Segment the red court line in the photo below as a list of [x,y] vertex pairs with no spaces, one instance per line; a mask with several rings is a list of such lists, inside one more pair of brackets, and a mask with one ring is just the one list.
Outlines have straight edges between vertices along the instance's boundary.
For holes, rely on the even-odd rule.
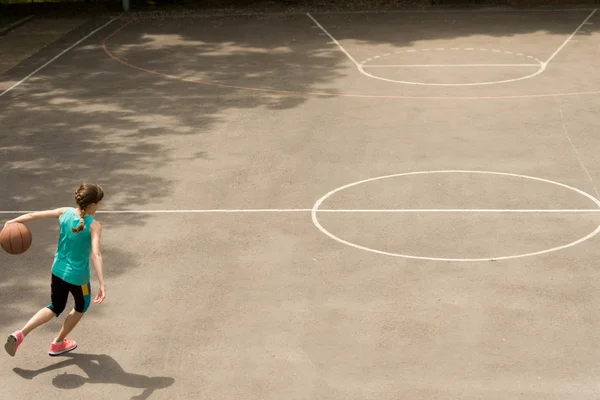
[[109,50],[107,45],[110,40],[137,19],[133,18],[104,38],[102,42],[105,53],[114,60],[128,67],[165,78],[203,85],[233,89],[266,93],[274,95],[318,96],[323,97],[343,97],[362,98],[385,99],[412,99],[435,100],[473,100],[496,99],[508,99],[539,98],[558,97],[600,94],[600,90],[596,91],[580,92],[555,93],[539,94],[517,95],[493,96],[410,96],[388,95],[345,93],[341,92],[335,93],[303,91],[249,87],[196,80],[167,74],[145,68],[126,62],[115,55]]

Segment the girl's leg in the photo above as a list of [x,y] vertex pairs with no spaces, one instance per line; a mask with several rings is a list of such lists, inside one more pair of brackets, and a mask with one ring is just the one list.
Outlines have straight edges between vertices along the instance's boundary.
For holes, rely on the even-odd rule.
[[70,313],[65,320],[61,329],[58,335],[55,339],[55,343],[61,343],[66,337],[75,327],[79,322],[83,316],[83,313],[77,312],[74,308]]
[[14,332],[8,336],[5,346],[6,352],[13,357],[15,356],[17,350],[22,343],[26,335],[30,333],[34,329],[46,323],[55,317],[54,311],[46,307],[37,312],[27,323],[22,329]]
[[58,317],[64,310],[66,306],[68,298],[69,290],[68,284],[56,276],[52,274],[51,285],[51,303],[45,308],[40,310],[27,324],[22,330],[23,334],[26,336],[30,331],[43,324],[49,321],[54,317]]
[[44,307],[37,312],[27,323],[21,330],[23,336],[27,336],[31,331],[55,318],[56,316],[52,310],[47,307]]
[[58,335],[51,344],[49,354],[52,356],[60,355],[73,350],[77,347],[77,343],[72,340],[66,340],[66,336],[71,332],[80,321],[89,306],[91,289],[89,282],[83,286],[69,285],[69,290],[74,298],[75,304],[74,308],[67,317]]
[[55,343],[61,343],[80,321],[90,304],[91,286],[89,282],[87,284],[79,286],[73,285],[69,285],[69,292],[73,295],[75,306],[66,319],[58,335],[55,340]]
[[8,354],[14,357],[18,348],[22,343],[26,335],[36,328],[48,322],[62,313],[66,305],[69,292],[65,282],[53,275],[52,274],[51,287],[51,303],[46,307],[38,311],[27,323],[22,329],[14,332],[8,336],[5,348]]

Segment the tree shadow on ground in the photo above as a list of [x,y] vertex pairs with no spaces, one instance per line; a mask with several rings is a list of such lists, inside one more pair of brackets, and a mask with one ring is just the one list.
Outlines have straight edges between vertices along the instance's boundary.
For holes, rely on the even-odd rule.
[[[356,72],[346,56],[334,46],[318,27],[305,15],[245,16],[223,16],[211,18],[207,12],[197,18],[155,18],[136,20],[106,40],[123,22],[118,21],[55,61],[15,90],[0,98],[2,133],[0,137],[0,186],[3,190],[0,208],[6,210],[42,209],[71,203],[73,188],[81,181],[97,181],[107,189],[106,209],[131,209],[153,206],[167,200],[184,176],[208,176],[218,167],[225,154],[210,152],[210,143],[232,139],[222,133],[237,111],[263,108],[268,113],[283,112],[300,106],[308,100],[307,92],[332,93],[343,91],[342,81]],[[523,16],[522,22],[489,24],[498,14],[480,15],[455,29],[445,29],[443,25],[391,35],[389,31],[405,15],[389,14],[372,19],[362,16],[327,16],[327,24],[338,40],[351,40],[367,47],[381,44],[396,47],[409,46],[416,40],[454,39],[476,35],[504,36],[543,31],[565,34],[573,32],[578,14],[558,24],[553,23],[563,13],[546,13],[541,17]],[[268,93],[224,87],[218,84],[290,91],[286,93]],[[145,216],[125,214],[119,221],[141,223]],[[584,36],[598,29],[597,24],[586,27]],[[121,61],[141,67],[136,69],[110,58],[110,53]],[[188,162],[196,162],[193,170],[189,169]],[[64,41],[57,49],[67,47]]]
[[[138,209],[168,198],[182,175],[207,176],[218,166],[223,155],[209,152],[206,145],[220,139],[219,124],[226,124],[232,111],[262,108],[278,111],[293,108],[307,100],[299,96],[286,97],[266,96],[212,87],[199,87],[178,81],[169,81],[142,71],[133,70],[110,59],[103,50],[100,37],[96,36],[55,61],[22,85],[0,98],[2,133],[0,137],[0,184],[3,194],[0,203],[1,210],[39,210],[71,204],[73,191],[81,181],[90,181],[104,185],[106,196],[103,209]],[[145,38],[152,27],[155,35],[173,35],[172,26],[156,29],[157,24],[150,23],[148,27],[134,33],[132,40],[159,43],[162,47],[158,51],[199,56],[214,54],[207,66],[211,73],[224,79],[234,78],[260,81],[268,78],[300,87],[309,87],[316,82],[325,82],[336,77],[335,62],[331,62],[332,57],[324,57],[322,62],[303,68],[304,61],[314,58],[311,48],[299,49],[300,53],[282,50],[282,55],[271,54],[280,43],[268,44],[268,40],[261,41],[262,48],[230,42],[237,40],[235,33],[225,40],[216,36],[200,46],[197,38],[181,37],[173,43]],[[185,76],[198,73],[198,67],[172,56],[158,58]],[[144,215],[123,215],[120,222],[126,224],[143,221]],[[201,168],[190,170],[187,162],[204,161]],[[154,53],[149,52],[149,62],[153,62]],[[257,25],[247,24],[248,30]]]
[[33,379],[38,375],[72,366],[78,366],[87,376],[87,377],[76,374],[65,373],[56,375],[52,381],[54,386],[61,389],[73,389],[78,388],[86,384],[116,384],[130,388],[143,389],[142,393],[131,398],[133,400],[144,400],[149,398],[155,391],[169,387],[176,381],[170,377],[153,377],[127,372],[122,368],[116,360],[109,356],[104,354],[99,355],[89,354],[68,353],[64,355],[67,359],[37,370],[26,370],[19,368],[13,368],[14,372],[25,379]]

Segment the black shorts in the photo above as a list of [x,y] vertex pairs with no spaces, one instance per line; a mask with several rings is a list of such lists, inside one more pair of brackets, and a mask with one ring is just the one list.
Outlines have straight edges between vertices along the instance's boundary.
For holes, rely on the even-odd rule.
[[75,311],[82,313],[86,312],[90,304],[90,300],[91,286],[89,282],[87,284],[80,286],[71,284],[52,274],[51,287],[51,303],[46,307],[52,310],[57,317],[63,312],[66,307],[69,293],[71,293],[74,299],[75,305]]

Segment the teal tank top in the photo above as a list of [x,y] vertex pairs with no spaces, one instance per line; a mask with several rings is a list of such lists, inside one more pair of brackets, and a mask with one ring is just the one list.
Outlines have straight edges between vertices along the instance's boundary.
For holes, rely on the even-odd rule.
[[75,209],[71,207],[66,210],[58,219],[59,225],[59,234],[57,247],[51,271],[54,275],[71,284],[81,286],[87,284],[90,280],[90,271],[89,267],[91,251],[91,238],[90,227],[94,217],[88,216],[84,216],[84,228],[81,232],[75,233],[71,231],[71,228],[76,228],[80,222],[80,218],[74,213]]

